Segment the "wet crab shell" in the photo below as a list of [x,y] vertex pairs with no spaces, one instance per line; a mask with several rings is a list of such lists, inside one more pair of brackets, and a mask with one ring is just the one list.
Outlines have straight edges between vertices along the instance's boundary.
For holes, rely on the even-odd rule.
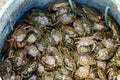
[[75,38],[77,35],[76,31],[74,30],[75,29],[70,26],[61,26],[62,28],[62,32],[69,35],[71,37]]
[[117,74],[117,72],[115,68],[109,68],[107,73],[108,75],[108,79],[111,80],[113,79],[114,80]]
[[106,29],[106,27],[102,24],[98,23],[94,23],[94,30],[99,31],[105,31]]
[[49,45],[47,50],[48,52],[49,53],[54,57],[57,65],[59,66],[63,66],[63,59],[61,51],[55,47],[53,47],[50,45]]
[[56,11],[60,9],[61,8],[65,7],[69,5],[67,2],[62,2],[58,1],[57,3],[50,5],[51,6],[47,8],[50,10],[51,12],[51,10]]
[[97,67],[98,67],[104,70],[106,69],[107,65],[106,61],[97,61]]
[[27,59],[24,59],[20,57],[18,57],[12,56],[14,57],[9,57],[7,58],[11,61],[13,69],[14,70],[20,70],[22,66],[26,64],[28,61]]
[[79,35],[81,36],[85,35],[85,31],[82,23],[78,18],[77,20],[75,20],[73,24],[74,28]]
[[87,78],[88,74],[89,76],[90,70],[90,66],[82,66],[78,68],[75,73],[76,79],[80,79]]
[[53,70],[57,68],[57,65],[54,57],[53,56],[45,55],[47,56],[43,56],[41,60],[44,66],[45,66],[45,70]]
[[77,52],[80,54],[84,53],[88,53],[91,52],[91,47],[89,46],[79,46],[81,47],[77,47]]
[[105,80],[107,79],[106,76],[105,72],[101,69],[98,68],[97,72],[100,79]]
[[27,34],[25,30],[23,30],[25,29],[21,30],[17,29],[19,30],[15,30],[12,35],[11,38],[12,38],[16,41],[18,42],[22,42],[25,38]]
[[23,78],[27,78],[31,76],[32,75],[32,71],[33,73],[37,68],[37,62],[35,61],[31,62],[30,62],[25,65],[21,68],[20,73]]
[[102,49],[97,53],[96,58],[99,60],[108,60],[113,56],[114,52],[115,51],[109,48],[104,48]]
[[81,65],[91,65],[95,64],[95,63],[94,59],[90,56],[88,55],[90,54],[82,54],[78,56],[78,60],[77,64],[78,66]]
[[69,13],[71,11],[70,7],[67,6],[63,7],[58,10],[57,9],[56,16],[60,16],[66,13]]
[[68,13],[64,14],[58,17],[57,20],[61,22],[63,24],[68,24],[72,23],[75,19],[76,18],[74,14],[70,13],[66,14]]
[[63,80],[61,79],[67,80],[71,80],[73,79],[69,76],[61,74],[58,72],[56,72],[55,75],[54,79],[57,80]]
[[116,66],[120,66],[120,47],[119,47],[116,53],[112,59],[111,60],[112,64]]
[[51,37],[56,44],[57,44],[62,41],[62,33],[60,31],[53,29],[51,33]]
[[54,74],[55,76],[54,72],[44,72],[42,75],[42,80],[54,80]]
[[5,80],[9,78],[10,78],[10,77],[12,74],[12,65],[10,61],[8,60],[6,60],[2,62],[0,60],[0,74],[1,78],[5,79]]
[[[39,27],[40,28],[45,26],[51,24],[51,21],[45,13],[40,11],[39,9],[37,12],[32,11],[34,12],[32,12],[31,16],[33,20],[33,24],[35,27]],[[36,13],[37,13],[37,14],[36,15]]]
[[38,63],[37,72],[36,71],[37,76],[42,76],[43,72],[44,74],[45,68],[41,63]]
[[89,77],[90,79],[95,80],[93,79],[98,78],[97,70],[95,68],[95,71],[93,67],[93,71],[90,72]]
[[32,33],[29,33],[27,37],[26,42],[30,43],[34,43],[37,39],[37,35],[35,33],[31,32]]
[[108,38],[110,39],[106,39],[102,40],[103,45],[107,48],[113,48],[115,46],[114,41],[115,40]]
[[36,57],[39,56],[40,58],[41,54],[37,48],[37,47],[33,45],[28,45],[30,46],[25,46],[24,51],[25,49],[25,53],[26,53],[32,57]]
[[76,69],[76,65],[73,59],[69,54],[65,54],[64,59],[65,66],[67,70],[72,72],[72,75],[74,73]]

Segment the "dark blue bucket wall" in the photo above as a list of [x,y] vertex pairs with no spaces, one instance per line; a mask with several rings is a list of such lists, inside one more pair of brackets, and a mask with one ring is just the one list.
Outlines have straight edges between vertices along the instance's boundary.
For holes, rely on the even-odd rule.
[[[15,25],[16,22],[21,18],[24,13],[34,7],[37,7],[41,9],[44,9],[46,5],[47,5],[54,1],[60,1],[58,0],[9,0],[7,4],[5,6],[0,13],[0,57],[2,57],[1,52],[2,48],[4,44],[5,40],[9,34],[11,30],[10,27]],[[74,0],[77,2],[81,4],[85,4],[95,8],[102,12],[103,14],[104,12],[104,10],[106,6],[110,6],[110,10],[109,13],[115,18],[117,22],[120,22],[120,8],[119,10],[120,4],[117,3],[120,3],[120,2],[117,2],[120,0]]]

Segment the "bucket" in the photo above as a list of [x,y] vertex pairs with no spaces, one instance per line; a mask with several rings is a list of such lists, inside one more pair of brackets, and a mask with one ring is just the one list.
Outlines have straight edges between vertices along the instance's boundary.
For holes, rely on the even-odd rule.
[[[55,1],[60,1],[58,0],[9,0],[7,3],[2,9],[0,13],[0,57],[1,59],[4,53],[1,52],[5,41],[7,37],[11,31],[11,26],[12,28],[19,19],[20,21],[20,19],[25,12],[31,9],[36,7],[41,9],[45,9],[47,5]],[[73,0],[76,2],[80,4],[84,4],[95,8],[99,11],[104,14],[105,13],[105,9],[109,7],[109,9],[108,14],[112,16],[113,16],[113,17],[118,23],[120,25],[120,0]]]

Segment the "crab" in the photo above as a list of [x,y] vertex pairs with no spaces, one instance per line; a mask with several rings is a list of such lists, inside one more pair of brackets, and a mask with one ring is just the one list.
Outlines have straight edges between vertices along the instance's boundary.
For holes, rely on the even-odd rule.
[[109,19],[108,22],[109,25],[112,30],[114,38],[118,41],[119,41],[119,36],[120,38],[118,31],[119,33],[118,29],[119,31],[118,26],[113,19]]
[[35,45],[26,45],[24,49],[24,53],[26,53],[31,57],[32,57],[36,60],[37,59],[38,61],[41,57],[41,53],[37,48]]
[[114,67],[109,68],[107,72],[108,74],[108,79],[111,80],[119,80],[120,78],[120,71],[116,66],[112,66]]
[[90,72],[90,66],[81,66],[76,70],[75,74],[75,78],[78,80],[82,79],[86,79],[88,76]]
[[22,42],[25,38],[27,34],[25,30],[17,30],[15,31],[14,31],[11,37],[11,39],[7,40],[10,44],[11,48],[12,46],[16,48],[18,48],[16,47],[21,48],[23,47],[27,44],[24,42]]
[[35,61],[31,62],[29,62],[25,65],[19,70],[19,74],[21,74],[22,78],[29,78],[32,74],[37,68],[37,62]]
[[80,36],[84,36],[85,34],[86,33],[81,21],[78,19],[76,20],[75,20],[73,24],[74,28],[76,31]]
[[23,23],[18,23],[21,24],[17,26],[17,27],[12,34],[11,33],[10,39],[6,40],[9,42],[11,47],[18,48],[22,48],[26,45],[26,41],[25,43],[24,41],[27,36],[27,35],[31,30],[31,29],[33,26],[27,24],[22,22]]
[[112,59],[111,58],[111,62],[114,64],[112,65],[119,66],[120,66],[120,47],[119,47],[116,53]]
[[64,57],[64,61],[66,69],[72,73],[70,74],[74,74],[74,73],[76,69],[76,65],[73,59],[70,55],[69,53],[66,53]]
[[92,45],[93,46],[91,51],[93,51],[95,49],[96,45],[96,41],[92,39],[94,39],[94,36],[90,37],[84,37],[77,38],[75,39],[80,40],[75,42],[77,44],[76,48],[77,46],[77,51],[80,52],[79,50],[82,50],[80,49],[81,47],[82,46],[88,46]]
[[102,69],[98,68],[97,71],[98,75],[101,80],[106,80],[107,78],[106,79],[106,74],[105,73]]
[[49,10],[53,10],[56,11],[60,9],[61,8],[65,7],[69,5],[69,3],[65,2],[59,2],[55,3],[56,4],[49,6],[51,7],[48,7]]
[[45,72],[45,68],[42,64],[42,63],[39,62],[37,65],[38,65],[36,72],[37,76],[41,77],[44,72]]
[[77,32],[74,30],[75,29],[70,26],[63,26],[62,24],[61,28],[62,26],[62,32],[69,35],[70,37],[75,38],[77,36]]
[[54,57],[56,62],[58,66],[63,66],[63,59],[61,51],[55,47],[53,47],[50,45],[48,45],[48,50],[47,50],[49,54],[50,54]]
[[11,77],[12,73],[12,65],[10,61],[11,60],[7,60],[3,61],[0,61],[0,76],[3,80],[7,80]]
[[84,65],[94,65],[94,59],[88,54],[82,54],[78,56],[78,59],[77,66]]
[[60,73],[56,71],[55,74],[55,75],[54,79],[57,80],[72,80],[72,78],[71,77]]
[[110,60],[108,59],[112,58],[113,55],[115,50],[114,50],[110,48],[104,48],[102,49],[97,53],[96,58],[99,60]]
[[9,58],[8,56],[8,59],[11,63],[14,71],[15,70],[20,70],[22,66],[24,66],[28,61],[25,57],[24,59],[20,57],[10,56]]
[[51,33],[51,37],[52,41],[51,43],[55,42],[53,43],[57,44],[60,43],[62,40],[62,33],[60,31],[53,29]]
[[106,70],[107,66],[107,62],[105,61],[97,61],[97,67],[102,68],[100,69]]
[[45,66],[45,70],[51,71],[49,70],[55,70],[57,67],[57,65],[54,57],[49,55],[45,55],[47,56],[43,56],[41,60],[44,66]]

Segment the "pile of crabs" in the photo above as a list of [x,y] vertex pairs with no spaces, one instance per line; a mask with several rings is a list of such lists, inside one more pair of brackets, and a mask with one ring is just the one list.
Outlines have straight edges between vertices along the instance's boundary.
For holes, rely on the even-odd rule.
[[16,28],[13,29],[13,30],[6,40],[4,48],[3,47],[4,56],[0,62],[0,77],[4,80],[120,80],[120,49],[119,30],[118,26],[114,19],[110,16],[108,18],[109,29],[107,27],[104,20],[103,14],[99,13],[94,9],[84,5],[80,5],[74,4],[75,9],[75,13],[72,12],[68,2],[58,2],[60,3],[55,3],[51,5],[44,11],[38,9],[34,9],[30,12],[26,13],[26,18],[23,20],[19,21]]

